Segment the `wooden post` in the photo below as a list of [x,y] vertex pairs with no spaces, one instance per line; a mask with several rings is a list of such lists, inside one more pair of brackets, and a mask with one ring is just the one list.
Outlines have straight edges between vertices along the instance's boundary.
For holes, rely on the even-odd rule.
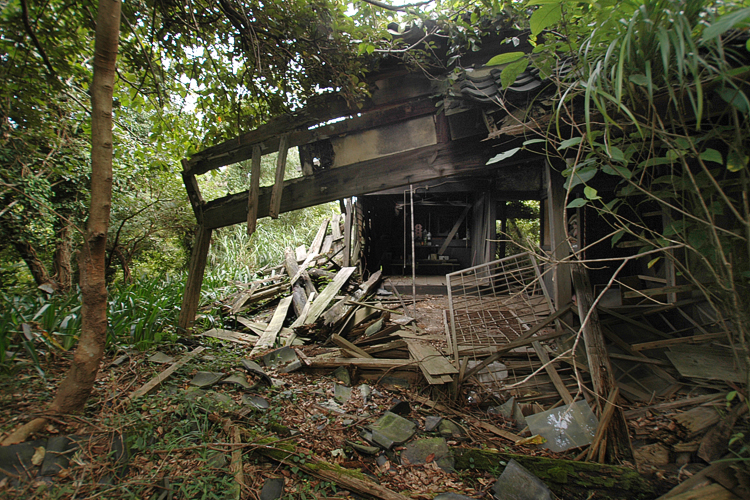
[[280,139],[275,180],[271,195],[269,214],[271,218],[276,219],[280,212],[281,200],[283,188],[287,154],[288,152],[288,135],[283,135]]
[[[608,397],[616,386],[616,382],[612,370],[607,350],[605,346],[603,333],[596,309],[592,307],[594,302],[594,297],[586,269],[581,263],[573,264],[572,275],[575,288],[580,320],[582,325],[582,331],[593,387],[597,397],[597,404],[603,411]],[[616,407],[607,429],[606,440],[606,452],[607,460],[611,463],[620,460],[632,458],[632,453],[626,420],[621,407]]]
[[255,232],[257,225],[258,203],[259,195],[260,191],[261,161],[262,156],[260,146],[256,145],[253,149],[251,172],[251,184],[248,196],[247,231],[249,237]]
[[178,322],[178,327],[184,331],[188,331],[192,328],[198,308],[201,287],[204,275],[212,232],[212,230],[200,225],[191,257],[187,281]]
[[198,224],[202,224],[203,220],[202,208],[205,203],[205,201],[202,196],[195,175],[187,173],[187,160],[182,159],[183,170],[182,175],[187,194],[197,220]]
[[570,256],[570,247],[567,240],[566,226],[567,222],[565,202],[566,191],[563,187],[564,181],[561,175],[553,169],[547,161],[545,165],[547,186],[547,199],[548,217],[550,224],[550,247],[554,270],[554,302],[557,309],[571,301],[572,291],[569,265],[561,262]]
[[344,240],[344,247],[342,267],[349,267],[351,259],[351,244],[352,222],[353,214],[351,197],[345,201],[345,217]]

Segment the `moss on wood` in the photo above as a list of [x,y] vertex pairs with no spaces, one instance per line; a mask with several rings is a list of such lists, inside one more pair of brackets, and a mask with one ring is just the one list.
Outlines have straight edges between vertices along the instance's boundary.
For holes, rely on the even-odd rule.
[[454,449],[456,469],[474,469],[486,471],[499,475],[507,462],[513,459],[538,477],[559,497],[572,500],[589,498],[592,491],[597,491],[596,498],[604,499],[643,500],[655,497],[653,487],[637,471],[622,467],[533,456],[517,455],[488,450],[470,449]]

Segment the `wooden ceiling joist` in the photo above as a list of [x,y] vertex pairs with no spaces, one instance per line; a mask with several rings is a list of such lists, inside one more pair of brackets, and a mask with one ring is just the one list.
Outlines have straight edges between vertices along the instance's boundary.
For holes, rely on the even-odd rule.
[[[513,185],[516,190],[538,192],[541,188],[538,175],[530,175],[529,169],[540,169],[544,159],[532,153],[520,152],[500,167],[496,165],[487,166],[486,161],[496,152],[489,148],[478,148],[475,141],[454,142],[425,147],[405,152],[321,171],[312,175],[285,181],[278,213],[291,211],[333,201],[438,178],[502,168],[504,185]],[[209,201],[203,208],[204,225],[208,228],[219,228],[247,221],[248,191]],[[257,218],[261,218],[270,215],[270,202],[272,187],[264,187],[259,189]]]

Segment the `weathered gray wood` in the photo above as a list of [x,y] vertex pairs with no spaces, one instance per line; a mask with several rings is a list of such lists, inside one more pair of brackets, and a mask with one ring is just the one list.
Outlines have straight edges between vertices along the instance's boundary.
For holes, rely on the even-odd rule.
[[320,294],[313,303],[308,314],[305,324],[313,324],[324,311],[328,305],[356,269],[352,267],[344,267],[339,271],[334,279]]
[[[482,171],[489,173],[500,166],[484,165],[494,151],[489,148],[478,148],[474,145],[450,144],[430,146],[337,168],[320,171],[311,176],[285,181],[280,210],[281,213],[341,199],[437,178]],[[540,157],[520,152],[506,162],[499,162],[503,170],[503,183],[507,190],[534,191],[541,189],[538,176],[530,174],[530,170],[541,168]],[[246,192],[232,195],[207,202],[203,211],[205,226],[213,228],[222,227],[246,221],[247,196]],[[271,188],[261,188],[258,217],[268,216]]]
[[[291,283],[292,289],[293,307],[298,318],[301,315],[307,301],[307,295],[302,285],[298,283]],[[294,278],[299,272],[299,268],[294,254],[290,248],[286,248],[284,253],[285,259],[284,264],[287,275]]]
[[321,249],[328,227],[329,223],[329,219],[325,219],[321,224],[311,245],[308,253],[312,255],[316,255],[321,253]]
[[546,371],[553,383],[556,389],[566,404],[569,404],[573,403],[573,398],[561,378],[554,366],[550,363],[550,359],[547,352],[539,341],[535,341],[531,343],[540,360],[544,365]]
[[280,211],[281,202],[284,185],[284,179],[286,166],[286,162],[288,150],[288,135],[282,135],[280,139],[275,178],[275,182],[272,188],[269,210],[270,217],[274,219],[278,218]]
[[259,146],[254,146],[251,167],[251,183],[248,195],[247,233],[249,237],[255,232],[257,225],[258,207],[260,191],[261,161],[261,152]]
[[353,216],[352,201],[350,197],[345,203],[346,211],[344,225],[344,248],[342,262],[342,266],[346,267],[350,266],[351,258],[351,247],[352,221]]
[[454,224],[454,225],[448,234],[444,242],[438,251],[438,255],[443,255],[445,251],[448,247],[451,241],[455,236],[462,223],[465,219],[472,205],[467,205],[464,209],[462,213]]
[[311,306],[315,297],[317,293],[314,292],[308,296],[308,300],[302,312],[293,323],[290,327],[293,329],[304,325]]
[[[572,275],[576,294],[579,316],[582,326],[581,328],[593,387],[599,399],[596,404],[603,405],[612,390],[616,388],[616,383],[604,341],[604,337],[596,309],[592,307],[594,300],[593,293],[585,267],[579,263],[572,265]],[[621,407],[617,407],[607,429],[606,444],[607,448],[606,453],[608,460],[612,462],[624,459],[630,460],[633,455],[626,421]]]
[[267,328],[256,344],[250,354],[252,356],[265,349],[272,347],[287,315],[289,307],[292,301],[292,296],[287,296],[280,302]]
[[[202,196],[195,176],[183,171],[182,175],[187,194],[197,221],[199,225],[202,225],[202,209],[205,202]],[[183,168],[185,168],[185,160],[183,160]]]
[[355,366],[367,369],[390,369],[405,368],[409,367],[416,368],[416,364],[415,360],[401,359],[358,358],[331,357],[320,357],[316,358],[308,358],[307,363],[310,368],[336,368],[340,366]]
[[200,292],[205,270],[212,232],[213,230],[200,225],[198,232],[192,254],[188,272],[188,277],[182,303],[180,314],[178,321],[178,327],[185,331],[190,330],[193,325],[199,304]]
[[566,210],[565,203],[566,191],[563,187],[564,181],[561,175],[547,163],[545,163],[548,200],[547,207],[549,212],[551,248],[554,270],[554,304],[559,309],[561,305],[569,303],[572,296],[570,265],[562,262],[570,255],[570,244],[568,240]]
[[356,354],[357,355],[353,357],[366,358],[374,358],[370,354],[358,347],[342,337],[334,333],[331,338],[334,344],[344,349],[346,349]]
[[213,328],[199,335],[200,336],[205,336],[233,342],[242,344],[255,345],[259,338],[259,336],[241,333],[228,330],[218,329]]
[[177,370],[191,360],[197,355],[204,351],[206,347],[199,347],[184,356],[167,368],[158,374],[147,383],[129,395],[127,399],[132,400],[147,394],[170,376]]
[[[290,132],[289,147],[301,146],[323,139],[361,131],[435,113],[435,106],[431,98],[411,99],[404,104],[365,113],[361,116],[308,130],[308,126],[320,124],[334,118],[352,114],[351,110],[343,99],[333,94],[317,99],[324,102],[309,102],[305,108],[299,112],[278,117],[248,133],[197,153],[184,163],[184,168],[189,174],[198,175],[220,167],[248,159],[254,146],[262,146],[264,155],[278,151],[280,134]],[[356,110],[358,114],[373,108],[371,103],[365,103],[364,108]]]
[[341,230],[341,213],[337,213],[333,216],[331,224],[332,232],[332,237],[334,241],[338,240],[343,238],[343,234]]

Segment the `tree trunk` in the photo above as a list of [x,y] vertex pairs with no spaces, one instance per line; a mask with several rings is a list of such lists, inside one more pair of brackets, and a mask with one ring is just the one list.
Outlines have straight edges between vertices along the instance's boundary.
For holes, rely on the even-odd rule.
[[112,126],[112,102],[116,60],[118,47],[121,6],[121,0],[100,0],[96,26],[93,83],[91,88],[92,102],[92,163],[91,202],[86,233],[79,259],[80,281],[82,296],[82,332],[73,362],[66,377],[61,383],[50,410],[61,413],[77,413],[82,411],[92,389],[104,352],[107,328],[107,296],[105,274],[106,238],[109,224],[112,192],[112,163],[113,149]]
[[66,221],[62,221],[62,225],[57,234],[56,250],[54,256],[54,265],[55,277],[60,292],[65,293],[71,290],[72,286],[72,234],[71,225]]
[[51,285],[54,290],[58,290],[58,285],[49,275],[47,269],[40,259],[36,251],[32,245],[25,241],[19,240],[14,238],[13,245],[15,249],[27,265],[37,286],[47,285]]
[[[112,101],[121,11],[121,0],[100,0],[96,25],[93,84],[91,88],[92,102],[92,146],[91,201],[87,229],[79,258],[80,280],[82,299],[82,331],[72,364],[65,378],[60,384],[56,395],[48,410],[51,413],[81,413],[93,387],[104,352],[107,328],[107,297],[105,275],[106,241],[110,215],[112,186]],[[42,429],[47,423],[46,418],[37,418],[17,429],[3,441],[2,446],[24,441],[29,435]]]

